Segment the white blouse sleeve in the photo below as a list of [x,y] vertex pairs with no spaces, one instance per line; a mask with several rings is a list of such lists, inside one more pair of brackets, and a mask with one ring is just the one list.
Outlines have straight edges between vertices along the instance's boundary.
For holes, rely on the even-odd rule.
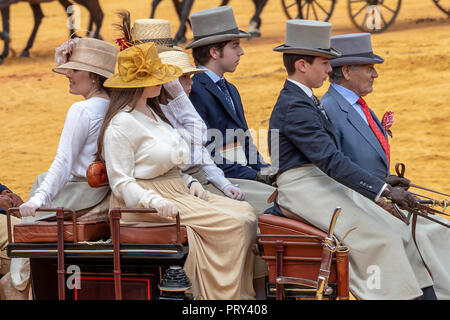
[[203,120],[198,113],[187,95],[184,92],[183,94],[170,101],[167,106],[162,106],[162,110],[174,128],[178,130],[184,138],[187,135],[190,139],[189,143],[202,146],[207,142],[207,127]]
[[66,115],[65,123],[61,135],[56,155],[50,167],[44,180],[34,194],[29,200],[39,206],[49,207],[53,200],[70,178],[73,164],[83,148],[89,133],[89,124],[90,120],[86,112],[82,106],[78,104],[73,104]]
[[104,139],[104,154],[108,177],[111,189],[117,197],[123,199],[127,207],[154,208],[157,202],[164,199],[158,193],[153,190],[146,190],[139,185],[134,177],[135,161],[135,148],[124,133],[116,126],[111,124],[105,132]]

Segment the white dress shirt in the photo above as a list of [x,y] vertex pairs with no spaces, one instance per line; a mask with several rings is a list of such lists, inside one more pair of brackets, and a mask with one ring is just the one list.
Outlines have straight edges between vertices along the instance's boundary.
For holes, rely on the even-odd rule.
[[65,123],[61,135],[56,155],[50,167],[44,180],[34,194],[29,200],[38,206],[49,207],[56,196],[70,179],[74,177],[86,177],[86,169],[95,159],[94,155],[97,151],[97,139],[109,104],[109,100],[98,97],[93,97],[88,99],[74,103],[70,108],[66,116]]

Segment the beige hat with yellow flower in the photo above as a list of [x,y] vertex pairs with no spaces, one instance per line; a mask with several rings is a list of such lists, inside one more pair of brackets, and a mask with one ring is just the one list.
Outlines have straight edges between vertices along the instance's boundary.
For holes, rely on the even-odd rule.
[[105,81],[104,87],[121,88],[133,88],[153,86],[166,83],[178,78],[182,75],[182,71],[179,67],[168,64],[163,64],[160,58],[159,58],[155,43],[151,42],[133,46],[119,52],[117,59],[118,65],[118,72],[113,75]]
[[172,50],[173,51],[167,51],[159,53],[159,57],[160,57],[163,63],[177,66],[181,68],[183,72],[183,74],[193,74],[200,73],[206,71],[206,69],[202,69],[196,68],[191,64],[189,59],[189,55],[185,52]]

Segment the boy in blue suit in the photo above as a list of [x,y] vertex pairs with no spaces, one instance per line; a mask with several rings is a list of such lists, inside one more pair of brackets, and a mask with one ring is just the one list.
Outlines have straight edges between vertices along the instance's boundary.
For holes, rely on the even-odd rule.
[[[245,200],[252,205],[259,216],[273,204],[266,202],[275,189],[272,185],[274,181],[275,170],[263,160],[252,140],[245,117],[241,99],[237,87],[225,80],[224,73],[235,71],[244,52],[240,45],[240,39],[249,38],[250,34],[238,29],[231,6],[223,6],[193,13],[190,18],[194,35],[193,41],[187,45],[186,49],[192,48],[194,60],[198,68],[207,69],[207,71],[194,75],[190,98],[195,108],[204,121],[208,129],[208,148],[212,158],[228,179],[239,187],[245,194]],[[261,258],[257,257],[255,261],[254,278],[254,283],[257,299],[263,299],[265,295],[265,277],[267,273],[267,266]],[[205,189],[215,193],[217,189],[204,185]]]
[[227,178],[233,178],[254,180],[272,185],[273,172],[257,150],[248,132],[248,128],[240,96],[236,87],[224,78],[225,73],[235,71],[244,52],[240,44],[240,39],[251,37],[248,33],[239,30],[234,19],[234,15],[231,7],[220,7],[197,12],[191,15],[192,26],[194,34],[194,39],[186,48],[192,48],[195,62],[199,68],[208,69],[203,73],[193,76],[193,84],[190,98],[195,108],[205,122],[209,130],[209,136],[211,143],[211,154],[216,163],[224,172]]

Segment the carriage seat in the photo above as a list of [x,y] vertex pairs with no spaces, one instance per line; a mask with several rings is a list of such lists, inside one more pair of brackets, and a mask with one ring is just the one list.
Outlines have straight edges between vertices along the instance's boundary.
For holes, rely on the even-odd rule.
[[[313,226],[305,221],[294,220],[293,218],[282,217],[271,214],[265,214],[258,217],[258,224],[260,231],[257,238],[259,253],[268,265],[269,275],[269,284],[275,285],[279,277],[308,279],[306,280],[317,281],[321,263],[323,247],[322,242],[327,236],[325,232]],[[332,287],[336,287],[337,277],[336,258],[333,256],[330,274],[328,284]],[[286,211],[282,210],[285,215]]]
[[[57,221],[36,221],[29,223],[25,223],[14,225],[14,243],[42,243],[57,242]],[[104,221],[90,221],[83,222],[79,221],[75,223],[77,236],[77,241],[75,241],[73,223],[72,221],[64,221],[64,242],[94,241],[110,237],[109,223]]]
[[[120,243],[139,243],[162,244],[170,244],[177,243],[176,225],[150,226],[143,227],[120,225]],[[181,244],[185,245],[188,243],[187,238],[187,234],[186,227],[180,224]]]

